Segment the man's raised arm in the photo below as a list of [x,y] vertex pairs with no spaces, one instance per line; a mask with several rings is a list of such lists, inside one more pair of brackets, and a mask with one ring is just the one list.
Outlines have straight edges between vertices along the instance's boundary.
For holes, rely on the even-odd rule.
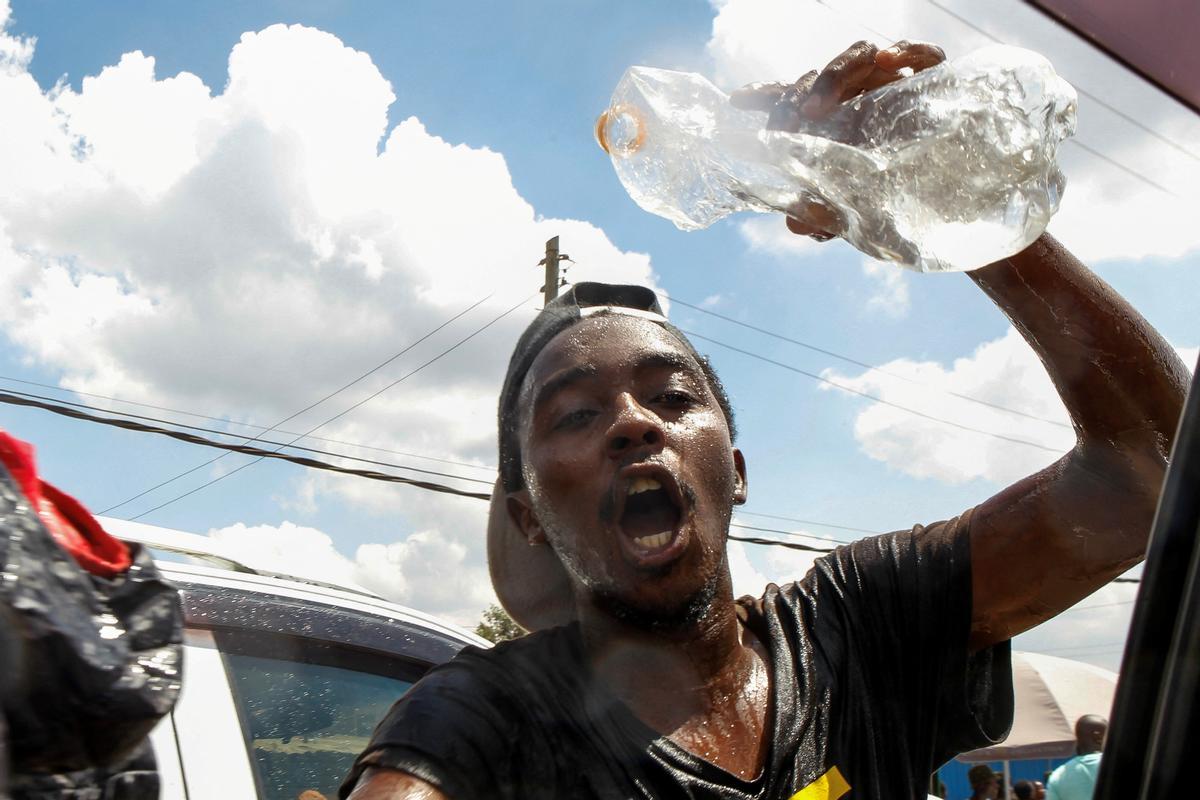
[[1077,445],[1059,461],[997,494],[976,509],[971,526],[973,586],[972,647],[980,648],[1011,638],[1068,608],[1143,558],[1186,389],[1188,371],[1171,347],[1126,301],[1047,234],[1013,257],[968,274],[997,303],[1041,359],[1069,412],[1077,435]]
[[[968,274],[1000,306],[1042,360],[1070,413],[1078,438],[1074,449],[1055,464],[999,493],[976,510],[971,525],[973,584],[972,648],[980,648],[1005,640],[1056,615],[1142,559],[1185,393],[1188,372],[1174,351],[1129,304],[1047,234],[1019,254]],[[813,70],[792,85],[756,84],[733,93],[735,106],[772,110],[770,126],[796,131],[800,117],[819,118],[863,92],[901,78],[906,70],[921,71],[945,59],[940,47],[904,40],[883,51],[868,42],[855,43],[819,72]],[[840,216],[809,198],[791,209],[786,223],[791,231],[825,242],[842,231]]]

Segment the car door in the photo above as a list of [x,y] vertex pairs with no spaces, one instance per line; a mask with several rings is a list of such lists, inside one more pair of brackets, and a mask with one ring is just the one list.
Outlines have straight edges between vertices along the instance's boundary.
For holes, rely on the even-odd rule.
[[1180,424],[1154,525],[1119,678],[1109,734],[1103,751],[1095,794],[1096,800],[1155,800],[1159,798],[1193,796],[1195,779],[1191,774],[1200,733],[1200,364],[1196,368]]
[[[254,589],[184,583],[181,587],[186,623],[184,691],[169,721],[171,729],[156,732],[166,799],[256,797],[265,800],[317,800],[335,797],[339,784],[391,704],[429,668],[452,657],[465,643],[415,619],[392,618],[328,601]],[[162,751],[169,747],[172,733],[177,757]],[[177,764],[178,779],[170,774]]]

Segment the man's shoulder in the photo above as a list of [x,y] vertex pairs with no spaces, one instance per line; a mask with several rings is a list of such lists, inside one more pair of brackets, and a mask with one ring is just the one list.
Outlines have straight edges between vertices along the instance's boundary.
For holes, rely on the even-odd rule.
[[1101,753],[1097,752],[1080,755],[1076,755],[1053,770],[1048,780],[1055,781],[1061,781],[1080,772],[1093,772],[1101,757]]
[[370,744],[356,763],[357,772],[368,766],[383,766],[408,772],[442,788],[451,797],[496,796],[495,792],[478,790],[494,771],[510,767],[515,752],[530,753],[533,741],[542,742],[541,754],[552,739],[547,724],[564,690],[571,688],[562,676],[578,672],[561,663],[577,652],[575,631],[567,627],[534,633],[491,647],[465,646],[453,659],[431,669],[395,703],[374,731]]
[[1051,774],[1060,774],[1068,770],[1079,760],[1080,756],[1078,755],[1074,755],[1054,769]]
[[525,634],[516,638],[500,642],[489,648],[467,645],[451,663],[460,659],[513,664],[534,659],[540,659],[548,656],[557,659],[574,656],[579,638],[577,622]]
[[578,657],[578,637],[573,625],[535,632],[487,648],[471,645],[465,646],[452,660],[432,669],[413,689],[444,691],[448,688],[483,693],[495,692],[507,696],[525,687],[529,682],[550,677],[557,672],[559,667],[568,668]]
[[460,737],[475,732],[486,738],[500,731],[512,731],[533,720],[542,719],[570,688],[562,676],[577,673],[562,661],[572,653],[570,630],[552,629],[527,635],[491,648],[466,646],[452,659],[430,670],[393,705],[375,735],[374,745],[387,745],[420,737],[444,738],[448,736]]

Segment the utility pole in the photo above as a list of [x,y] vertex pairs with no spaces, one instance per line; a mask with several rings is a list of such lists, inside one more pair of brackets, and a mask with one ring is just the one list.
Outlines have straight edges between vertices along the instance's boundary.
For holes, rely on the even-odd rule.
[[546,242],[545,257],[539,264],[545,267],[544,283],[542,290],[544,297],[544,307],[557,296],[560,283],[560,277],[559,262],[563,260],[569,260],[568,255],[559,253],[559,236],[554,236]]

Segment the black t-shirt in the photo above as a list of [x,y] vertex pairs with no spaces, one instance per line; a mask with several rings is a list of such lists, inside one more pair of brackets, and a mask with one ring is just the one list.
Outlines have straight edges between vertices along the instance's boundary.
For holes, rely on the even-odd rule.
[[747,782],[691,754],[643,724],[591,674],[576,625],[539,632],[488,650],[467,647],[450,663],[434,669],[393,706],[342,788],[343,798],[368,766],[397,768],[428,781],[454,800],[485,798],[691,798],[809,800],[924,797],[931,772],[957,753],[992,744],[1007,733],[1013,709],[1008,642],[968,655],[971,608],[968,514],[950,521],[858,541],[821,558],[801,581],[781,588],[770,584],[760,600],[741,599],[744,621],[768,648],[773,676],[770,748],[762,774]]

